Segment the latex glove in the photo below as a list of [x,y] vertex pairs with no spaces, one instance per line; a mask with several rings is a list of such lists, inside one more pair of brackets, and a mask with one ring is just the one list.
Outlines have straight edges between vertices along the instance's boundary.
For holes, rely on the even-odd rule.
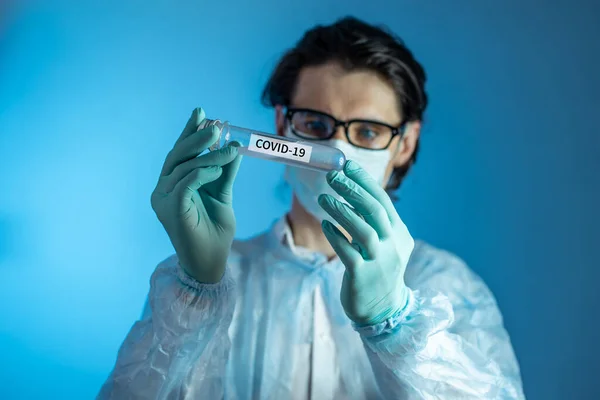
[[408,290],[405,285],[404,276],[407,264],[414,247],[414,241],[395,209],[391,200],[383,188],[355,162],[349,160],[344,167],[344,173],[334,171],[328,172],[327,179],[331,187],[351,205],[344,204],[332,196],[324,194],[319,197],[319,205],[353,238],[351,243],[338,228],[328,221],[323,221],[322,228],[328,240],[346,268],[343,279],[340,297],[344,309],[348,317],[357,324],[363,326],[377,324],[384,321],[405,307],[408,296]]
[[158,183],[151,197],[152,207],[167,233],[176,251],[180,264],[188,274],[203,283],[216,283],[222,278],[236,229],[236,223],[232,205],[232,188],[241,160],[237,147],[230,146],[198,156],[218,140],[218,130],[214,127],[197,130],[206,115],[202,109],[195,109],[176,143],[166,158]]

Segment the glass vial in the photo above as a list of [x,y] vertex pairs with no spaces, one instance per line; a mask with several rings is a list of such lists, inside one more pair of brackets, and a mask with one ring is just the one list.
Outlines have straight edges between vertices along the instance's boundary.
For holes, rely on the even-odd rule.
[[199,126],[198,130],[211,126],[216,126],[220,131],[219,138],[209,150],[216,151],[234,141],[240,143],[239,152],[242,154],[279,162],[299,167],[322,171],[341,170],[346,162],[346,158],[342,151],[336,148],[319,144],[312,141],[283,137],[231,125],[226,121],[206,119]]

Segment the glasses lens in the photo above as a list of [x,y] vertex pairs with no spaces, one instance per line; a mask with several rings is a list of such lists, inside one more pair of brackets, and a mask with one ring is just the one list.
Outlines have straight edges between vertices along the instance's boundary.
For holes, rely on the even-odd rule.
[[292,122],[292,126],[297,133],[301,136],[309,138],[321,139],[329,137],[334,130],[335,126],[335,122],[332,118],[316,112],[306,111],[298,111],[293,113]]
[[355,121],[350,124],[349,129],[349,138],[351,143],[360,147],[372,149],[382,149],[388,146],[393,136],[393,133],[391,128],[387,126],[372,122]]

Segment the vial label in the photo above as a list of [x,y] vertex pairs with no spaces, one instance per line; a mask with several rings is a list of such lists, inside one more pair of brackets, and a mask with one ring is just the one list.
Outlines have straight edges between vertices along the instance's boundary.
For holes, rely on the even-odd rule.
[[266,137],[262,135],[251,134],[248,150],[270,155],[281,158],[285,158],[302,162],[309,163],[311,155],[312,147],[308,145],[281,140],[271,137]]

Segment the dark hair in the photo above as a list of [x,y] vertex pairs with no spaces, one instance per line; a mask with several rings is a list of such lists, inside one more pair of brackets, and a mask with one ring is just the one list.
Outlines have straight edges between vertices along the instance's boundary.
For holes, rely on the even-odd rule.
[[[328,26],[317,26],[307,32],[294,48],[288,50],[279,62],[269,79],[262,93],[262,103],[266,106],[289,106],[294,94],[300,71],[305,67],[322,65],[332,61],[338,62],[345,70],[366,69],[376,72],[391,84],[398,97],[404,122],[421,121],[428,102],[424,86],[426,79],[425,71],[401,39],[383,27],[376,27],[352,17],[345,17]],[[419,147],[419,141],[417,141],[416,148],[409,162],[405,165],[394,169],[385,190],[392,191],[397,189],[410,168],[415,163]]]

